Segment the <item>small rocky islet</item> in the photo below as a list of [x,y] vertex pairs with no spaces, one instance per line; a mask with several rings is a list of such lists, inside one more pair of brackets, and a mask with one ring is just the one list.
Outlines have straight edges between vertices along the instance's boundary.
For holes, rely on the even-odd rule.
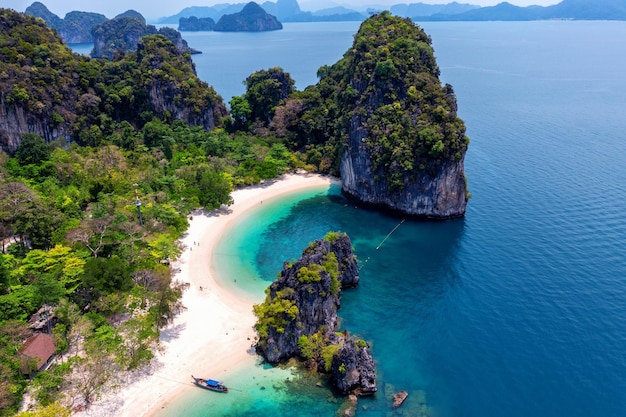
[[255,326],[259,337],[256,349],[270,364],[279,364],[294,358],[300,359],[308,368],[329,375],[331,383],[338,393],[365,396],[374,394],[377,390],[375,366],[367,341],[349,335],[347,331],[338,332],[338,310],[341,304],[341,293],[343,289],[355,287],[359,281],[357,260],[353,252],[351,240],[345,233],[329,232],[324,238],[314,241],[304,250],[300,259],[293,263],[286,262],[277,279],[268,287],[265,301],[253,307],[258,320]]

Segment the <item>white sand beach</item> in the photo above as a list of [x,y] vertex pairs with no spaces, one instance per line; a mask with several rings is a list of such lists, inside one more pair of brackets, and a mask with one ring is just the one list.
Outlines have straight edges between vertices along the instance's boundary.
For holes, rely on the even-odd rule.
[[130,417],[153,416],[184,390],[195,389],[191,382],[191,375],[221,379],[233,370],[254,362],[256,358],[251,348],[255,337],[253,326],[255,320],[252,311],[252,302],[234,295],[219,285],[210,262],[212,252],[219,239],[238,216],[267,200],[292,192],[309,188],[329,186],[335,179],[313,174],[291,174],[261,185],[233,191],[234,203],[225,210],[217,210],[208,214],[194,213],[188,231],[182,242],[184,251],[176,265],[179,270],[173,279],[189,283],[191,287],[183,294],[183,303],[187,310],[177,317],[173,324],[162,330],[160,341],[163,351],[157,354],[150,369],[134,374],[129,382],[120,389],[106,394],[86,411],[74,415],[79,416],[102,417],[107,416]]

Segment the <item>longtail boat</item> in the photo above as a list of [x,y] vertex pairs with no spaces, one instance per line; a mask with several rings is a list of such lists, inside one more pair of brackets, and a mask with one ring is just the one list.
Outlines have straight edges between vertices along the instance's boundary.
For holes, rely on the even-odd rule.
[[213,391],[227,393],[228,389],[224,384],[219,381],[211,379],[196,378],[192,375],[193,380],[195,385],[202,388]]

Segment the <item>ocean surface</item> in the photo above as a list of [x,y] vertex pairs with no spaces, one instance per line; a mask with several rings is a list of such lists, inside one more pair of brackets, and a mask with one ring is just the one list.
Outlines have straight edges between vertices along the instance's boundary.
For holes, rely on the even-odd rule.
[[[626,416],[626,41],[626,22],[545,21],[541,22],[423,23],[432,38],[443,81],[455,86],[459,111],[471,139],[465,167],[472,196],[464,219],[443,222],[405,221],[378,247],[403,218],[370,211],[345,201],[338,188],[311,190],[265,204],[235,225],[219,245],[214,258],[224,284],[258,301],[285,261],[298,258],[306,245],[332,229],[349,233],[361,265],[359,288],[342,292],[341,327],[371,342],[378,373],[378,392],[375,397],[360,400],[357,416],[394,416],[387,393],[403,389],[409,392],[403,415],[442,417],[551,417]],[[278,65],[289,71],[300,89],[316,82],[317,67],[335,62],[351,44],[357,23],[326,23],[322,24],[286,24],[283,31],[255,34],[183,33],[191,46],[205,53],[193,56],[200,77],[214,86],[226,100],[245,91],[241,82],[253,71]],[[226,396],[192,389],[162,410],[161,417],[184,416],[332,416],[342,403],[327,387],[315,387],[316,378],[258,364],[232,374],[215,375],[234,389]]]

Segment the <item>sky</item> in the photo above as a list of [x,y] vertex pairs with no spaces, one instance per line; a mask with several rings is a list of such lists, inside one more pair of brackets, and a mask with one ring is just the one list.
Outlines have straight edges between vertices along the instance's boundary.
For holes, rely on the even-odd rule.
[[[70,11],[84,11],[100,13],[110,18],[127,10],[133,9],[141,13],[146,19],[151,20],[176,14],[186,7],[193,6],[210,6],[222,3],[247,3],[249,0],[180,0],[176,1],[166,0],[39,0],[52,12],[62,18]],[[335,5],[363,9],[369,6],[388,7],[394,4],[409,3],[444,4],[454,0],[298,0],[302,10],[317,10]],[[22,12],[36,0],[0,0],[0,7],[13,9]],[[545,6],[559,3],[562,0],[507,0],[508,2],[519,6],[538,5]],[[493,6],[505,0],[455,0],[460,3],[465,3],[482,6]],[[265,0],[256,0],[261,5]]]

